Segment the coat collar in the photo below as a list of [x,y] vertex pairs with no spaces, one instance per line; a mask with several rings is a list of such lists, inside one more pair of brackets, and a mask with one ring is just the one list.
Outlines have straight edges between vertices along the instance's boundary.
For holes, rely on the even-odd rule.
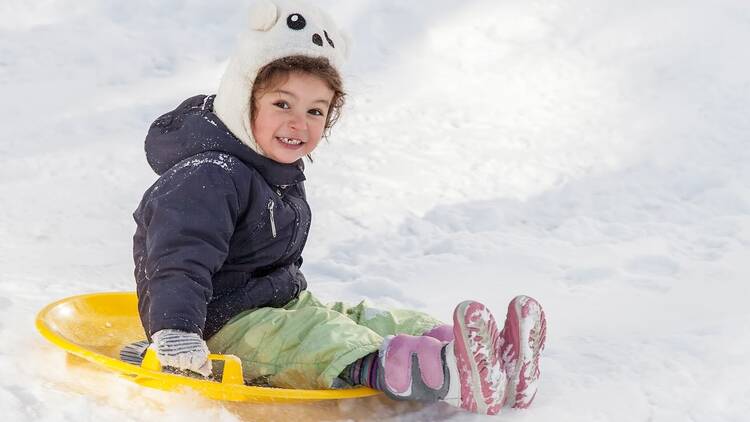
[[233,155],[249,166],[257,170],[269,184],[279,186],[296,184],[305,180],[303,163],[302,159],[290,164],[280,163],[259,154],[234,136],[213,111],[213,96],[201,95],[188,99],[174,110],[162,116],[153,123],[146,138],[145,147],[148,162],[157,174],[162,174],[179,162],[191,156],[209,151],[216,151]]

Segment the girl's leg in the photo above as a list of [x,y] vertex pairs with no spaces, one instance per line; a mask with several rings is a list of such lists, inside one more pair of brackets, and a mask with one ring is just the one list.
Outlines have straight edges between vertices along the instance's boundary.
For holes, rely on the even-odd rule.
[[[354,306],[350,306],[342,302],[337,302],[327,306],[345,315],[359,325],[366,327],[386,338],[397,335],[416,336],[427,336],[438,340],[433,343],[429,341],[421,341],[422,347],[428,347],[428,342],[433,349],[442,347],[440,342],[448,342],[453,340],[453,328],[422,312],[411,310],[384,310],[372,307],[365,300]],[[357,360],[347,367],[340,376],[346,382],[353,385],[363,385],[378,389],[383,389],[378,376],[381,371],[378,351]],[[430,397],[423,396],[421,400],[430,400]],[[442,373],[442,369],[436,368],[434,369]]]
[[449,327],[441,329],[438,327],[446,327],[444,323],[422,312],[411,310],[398,309],[394,310],[384,310],[372,307],[365,300],[354,306],[349,306],[341,302],[336,302],[328,306],[329,308],[345,315],[359,325],[366,327],[384,337],[390,335],[404,334],[413,335],[422,335],[432,331],[436,336],[444,336],[447,331],[453,332]]
[[283,308],[263,308],[245,312],[235,317],[207,342],[212,352],[237,355],[242,361],[245,379],[249,381],[262,381],[278,387],[311,389],[332,388],[335,380],[345,367],[360,358],[377,351],[383,342],[383,337],[364,326],[358,325],[351,319],[324,306],[308,292],[303,292],[300,297]]

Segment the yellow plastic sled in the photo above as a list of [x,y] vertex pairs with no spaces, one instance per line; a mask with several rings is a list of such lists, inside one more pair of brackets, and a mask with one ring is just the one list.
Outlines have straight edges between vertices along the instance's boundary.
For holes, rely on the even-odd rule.
[[173,391],[188,387],[211,399],[234,401],[275,402],[298,402],[366,397],[380,394],[377,390],[363,387],[348,389],[326,390],[302,390],[248,386],[243,383],[241,361],[233,355],[210,355],[211,360],[222,361],[224,367],[220,382],[193,378],[161,372],[161,367],[153,351],[149,349],[141,367],[119,360],[119,352],[123,346],[145,338],[137,310],[137,298],[134,292],[115,292],[80,295],[63,299],[49,304],[37,314],[36,327],[46,339],[69,353],[117,372],[140,385],[163,390]]

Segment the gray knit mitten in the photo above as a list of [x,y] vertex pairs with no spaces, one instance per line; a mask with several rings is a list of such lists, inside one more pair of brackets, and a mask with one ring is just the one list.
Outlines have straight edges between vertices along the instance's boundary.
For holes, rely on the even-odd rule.
[[179,370],[186,370],[195,372],[205,377],[211,376],[211,362],[208,358],[209,350],[204,340],[198,334],[172,329],[164,329],[156,332],[152,336],[153,343],[150,347],[154,349],[162,366],[166,366],[175,368]]

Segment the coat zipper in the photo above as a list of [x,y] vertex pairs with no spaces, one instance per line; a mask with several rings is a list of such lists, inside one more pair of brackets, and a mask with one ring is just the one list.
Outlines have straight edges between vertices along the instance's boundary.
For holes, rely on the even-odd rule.
[[268,209],[270,213],[270,220],[272,235],[273,238],[276,238],[277,236],[275,221],[274,216],[274,208],[275,204],[273,200],[271,199],[268,204]]

